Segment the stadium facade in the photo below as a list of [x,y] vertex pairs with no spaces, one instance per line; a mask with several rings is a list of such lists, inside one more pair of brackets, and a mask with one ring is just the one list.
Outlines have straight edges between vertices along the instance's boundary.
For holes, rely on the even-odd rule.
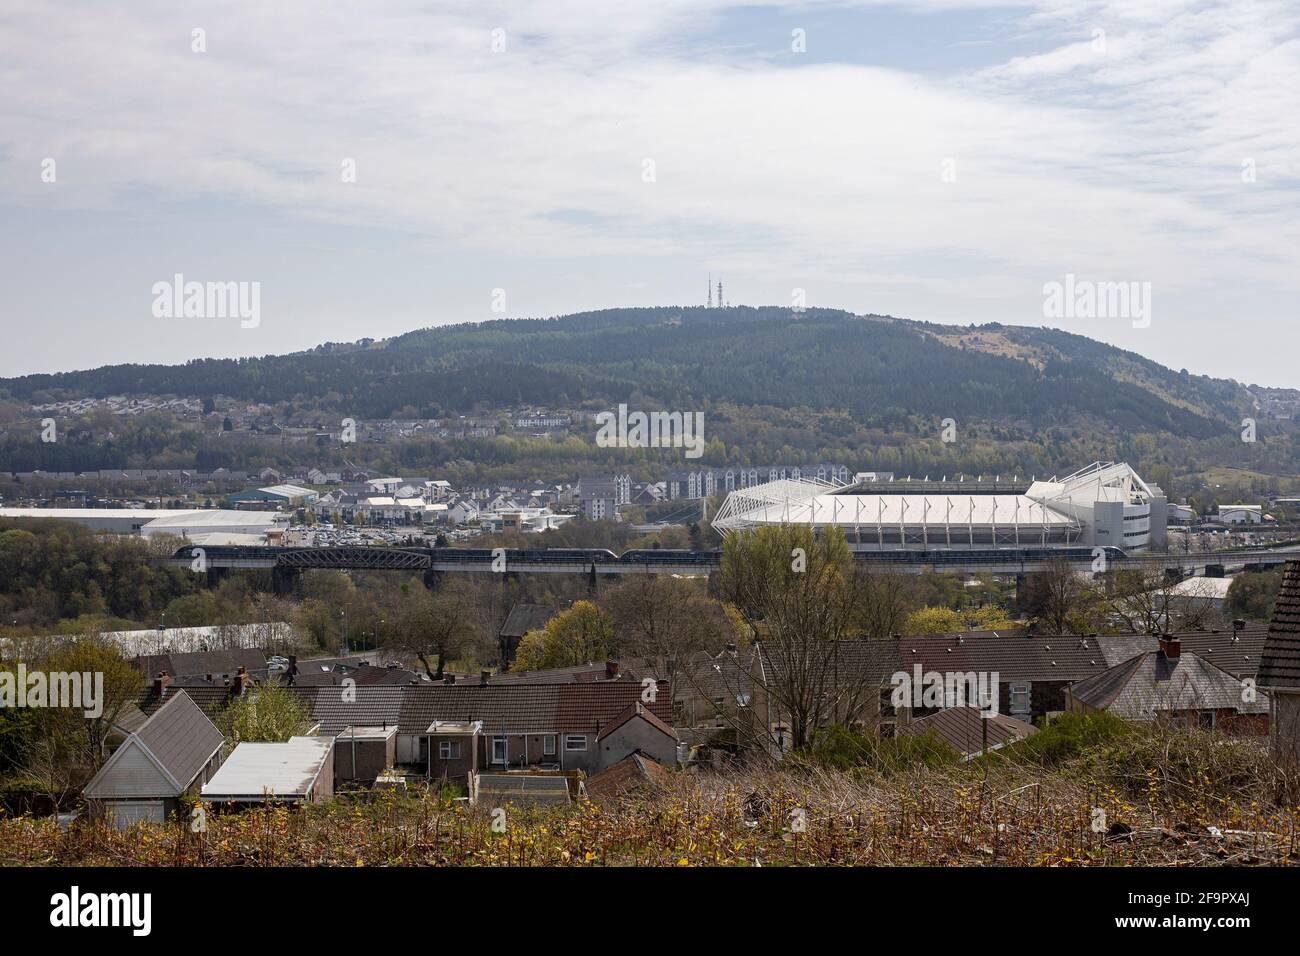
[[1064,478],[1030,482],[1021,490],[955,482],[907,482],[906,491],[884,492],[887,482],[861,482],[845,485],[809,478],[779,480],[730,492],[715,517],[713,526],[725,533],[772,524],[807,524],[815,528],[840,527],[854,550],[1083,546],[1119,547],[1132,552],[1165,546],[1168,502],[1161,488],[1145,483],[1126,463],[1096,462]]

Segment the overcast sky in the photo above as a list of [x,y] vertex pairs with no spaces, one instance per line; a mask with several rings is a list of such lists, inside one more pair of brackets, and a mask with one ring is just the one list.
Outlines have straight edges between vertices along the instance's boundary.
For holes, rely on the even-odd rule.
[[[283,352],[437,324],[494,318],[494,289],[509,316],[543,316],[614,306],[702,304],[710,272],[735,304],[789,304],[801,288],[808,304],[950,323],[1050,324],[1132,349],[1173,367],[1265,384],[1300,387],[1295,358],[1300,344],[1300,3],[1284,0],[1238,4],[1161,0],[1106,3],[854,2],[783,4],[710,0],[587,2],[244,2],[0,0],[0,374]],[[260,282],[260,324],[244,329],[236,318],[155,318],[153,286],[180,273],[188,280]],[[1044,319],[1044,284],[1076,279],[1151,283],[1150,324],[1112,317]]]

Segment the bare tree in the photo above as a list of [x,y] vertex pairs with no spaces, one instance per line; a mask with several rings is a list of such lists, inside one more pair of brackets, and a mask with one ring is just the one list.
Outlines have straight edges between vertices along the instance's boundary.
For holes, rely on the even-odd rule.
[[795,748],[808,747],[819,730],[830,723],[851,723],[860,719],[868,705],[874,711],[881,684],[879,652],[884,642],[848,640],[856,631],[862,589],[856,585],[852,559],[843,535],[833,529],[816,536],[807,528],[782,524],[733,535],[726,542],[720,577],[721,594],[741,613],[760,645],[752,666],[761,668],[761,684],[773,715],[764,728],[769,731],[778,722],[788,729],[788,743]]
[[485,633],[478,611],[475,591],[467,582],[447,581],[438,591],[432,593],[422,586],[412,585],[393,616],[394,646],[413,655],[433,680],[442,680],[448,661],[471,651],[477,651]]
[[601,600],[613,618],[619,654],[643,659],[663,668],[671,690],[677,665],[701,651],[717,652],[723,648],[729,626],[722,608],[691,582],[667,576],[645,574],[633,576],[608,591]]
[[1034,618],[1040,631],[1053,636],[1091,630],[1096,613],[1097,603],[1095,589],[1065,558],[1056,557],[1049,560],[1043,570],[1027,577],[1017,601],[1025,611]]
[[1158,558],[1133,564],[1116,571],[1110,580],[1094,591],[1108,615],[1120,621],[1128,631],[1147,634],[1168,634],[1176,631],[1197,629],[1211,621],[1216,613],[1208,584],[1194,579],[1189,586],[1179,577],[1169,574]]

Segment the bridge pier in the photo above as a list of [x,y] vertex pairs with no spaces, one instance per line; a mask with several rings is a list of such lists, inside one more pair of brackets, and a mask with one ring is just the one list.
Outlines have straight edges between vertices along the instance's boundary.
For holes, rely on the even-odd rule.
[[214,589],[218,587],[221,581],[227,577],[230,569],[226,567],[208,567],[205,572],[206,586],[210,589]]
[[436,591],[440,589],[442,585],[445,574],[430,567],[424,570],[423,575],[423,581],[425,588],[431,591]]
[[301,573],[299,569],[277,565],[271,570],[272,593],[278,596],[291,596],[297,592],[300,581]]
[[1222,564],[1207,564],[1205,567],[1205,577],[1210,578],[1221,578],[1225,577],[1225,566]]

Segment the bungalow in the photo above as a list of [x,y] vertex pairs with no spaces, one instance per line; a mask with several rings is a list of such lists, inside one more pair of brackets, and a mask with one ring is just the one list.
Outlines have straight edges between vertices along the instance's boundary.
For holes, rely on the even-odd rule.
[[637,749],[672,763],[675,759],[677,737],[670,725],[671,703],[667,691],[655,695],[655,702],[642,702],[643,684],[635,681],[606,680],[587,683],[518,684],[466,683],[358,686],[345,696],[332,687],[295,688],[307,701],[324,734],[337,734],[349,726],[396,726],[395,763],[428,778],[466,782],[473,772],[536,768],[595,773]]
[[1066,689],[1067,710],[1078,713],[1108,711],[1129,720],[1148,722],[1163,718],[1181,724],[1247,735],[1267,733],[1270,702],[1266,696],[1256,691],[1253,681],[1244,681],[1195,654],[1183,653],[1180,640],[1173,637],[1161,637],[1158,650],[1145,652]]
[[92,813],[107,816],[117,828],[124,828],[141,821],[163,822],[180,810],[180,797],[194,793],[209,781],[220,764],[225,738],[199,707],[184,691],[178,691],[129,734],[82,791]]

